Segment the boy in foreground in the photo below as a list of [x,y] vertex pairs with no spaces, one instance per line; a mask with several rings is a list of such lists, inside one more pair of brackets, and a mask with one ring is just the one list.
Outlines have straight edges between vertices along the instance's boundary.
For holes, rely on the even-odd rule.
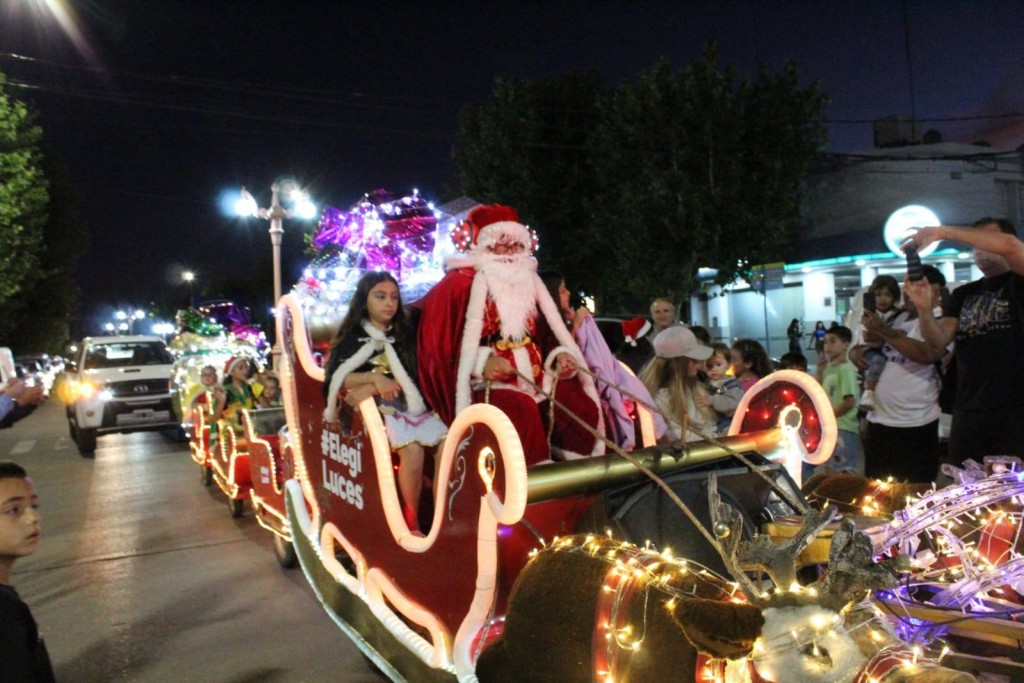
[[823,352],[820,356],[816,369],[816,375],[829,397],[837,419],[838,438],[834,452],[828,463],[829,468],[840,471],[864,476],[864,465],[859,446],[859,427],[856,408],[859,396],[859,391],[856,367],[846,358],[852,338],[852,331],[845,326],[834,325],[826,331]]
[[36,552],[41,533],[41,518],[37,510],[38,500],[32,481],[21,466],[11,461],[0,461],[0,678],[11,683],[44,683],[54,681],[54,675],[47,651],[34,619],[28,607],[9,583],[10,573],[16,560]]

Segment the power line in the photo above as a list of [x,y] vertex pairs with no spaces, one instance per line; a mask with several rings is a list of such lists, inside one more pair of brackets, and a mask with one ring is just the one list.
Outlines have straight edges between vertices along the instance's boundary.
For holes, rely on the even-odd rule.
[[315,126],[328,129],[343,129],[368,132],[379,132],[422,137],[448,141],[450,136],[427,131],[367,124],[361,124],[277,114],[265,114],[183,104],[150,101],[136,97],[85,90],[61,88],[37,85],[19,80],[8,80],[9,86],[31,91],[48,93],[124,105],[133,105],[151,108],[244,119],[248,120],[306,126]]
[[[279,86],[270,86],[264,83],[253,83],[242,81],[225,81],[214,79],[149,73],[62,63],[11,53],[0,53],[0,58],[61,69],[92,73],[101,76],[110,74],[139,81],[169,85],[201,88],[257,96],[261,98],[273,97],[368,110],[409,112],[437,115],[449,115],[449,111],[431,111],[416,107],[376,104],[369,102],[350,102],[320,89]],[[391,100],[399,102],[451,105],[450,100],[439,100],[396,95],[382,95],[359,92],[349,92],[349,97],[365,100]]]

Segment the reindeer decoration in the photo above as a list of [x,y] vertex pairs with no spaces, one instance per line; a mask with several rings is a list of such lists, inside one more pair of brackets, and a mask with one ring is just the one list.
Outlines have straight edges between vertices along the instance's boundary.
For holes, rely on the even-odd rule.
[[[896,576],[887,564],[873,564],[870,541],[846,522],[833,536],[829,569],[823,581],[806,588],[797,583],[797,556],[833,519],[834,513],[809,512],[800,533],[778,545],[765,536],[742,541],[742,518],[736,510],[720,501],[715,476],[709,476],[709,494],[716,545],[735,581],[729,581],[688,561],[604,537],[564,538],[536,554],[519,576],[510,598],[503,636],[482,653],[475,668],[480,682],[545,681],[723,681],[748,683],[798,681],[802,683],[892,681],[967,683],[975,678],[921,659],[895,636],[881,615],[865,600],[872,589],[894,585]],[[775,589],[764,591],[758,578],[767,574]]]

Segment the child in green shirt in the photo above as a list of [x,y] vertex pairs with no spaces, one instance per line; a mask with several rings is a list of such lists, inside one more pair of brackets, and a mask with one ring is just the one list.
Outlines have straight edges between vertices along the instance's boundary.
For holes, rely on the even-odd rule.
[[852,340],[851,330],[845,326],[834,325],[825,332],[824,351],[819,356],[816,372],[819,380],[829,397],[835,413],[839,432],[836,447],[827,465],[833,469],[864,476],[864,462],[859,443],[859,425],[856,406],[859,399],[859,390],[856,368],[847,358],[847,352]]

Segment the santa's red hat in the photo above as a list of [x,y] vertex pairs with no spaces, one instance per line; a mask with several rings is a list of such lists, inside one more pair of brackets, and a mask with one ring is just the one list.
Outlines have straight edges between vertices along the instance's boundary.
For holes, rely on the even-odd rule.
[[632,346],[636,346],[638,340],[642,338],[651,330],[651,322],[645,318],[640,316],[622,322],[621,324],[624,336],[624,341]]
[[464,253],[478,247],[489,248],[502,241],[512,241],[520,243],[532,252],[536,246],[536,237],[532,230],[521,223],[518,213],[514,208],[498,204],[479,206],[470,211],[466,218],[458,227],[452,237],[457,248]]

